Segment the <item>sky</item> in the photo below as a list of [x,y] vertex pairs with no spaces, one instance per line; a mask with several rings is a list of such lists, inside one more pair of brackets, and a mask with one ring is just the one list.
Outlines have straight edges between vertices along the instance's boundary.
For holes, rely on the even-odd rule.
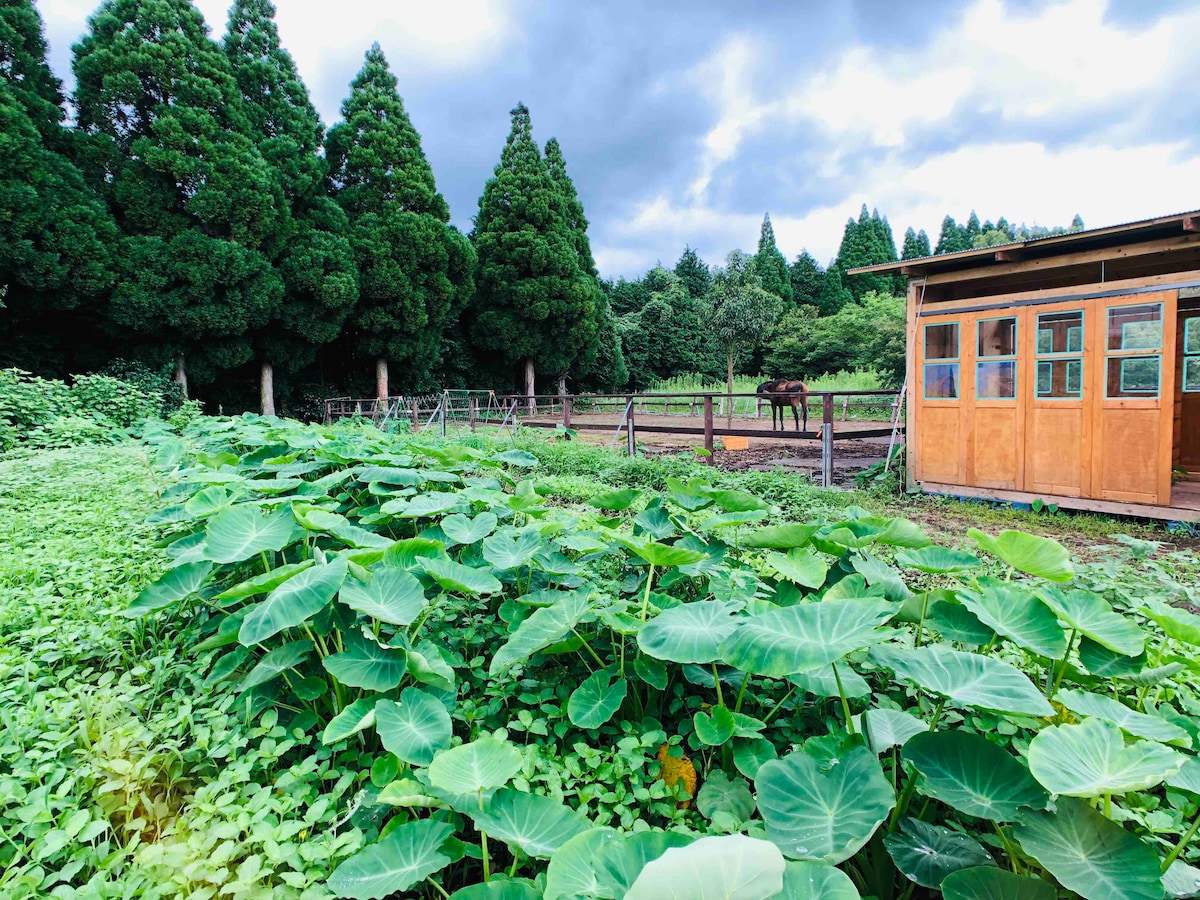
[[[326,124],[332,124],[370,43],[380,42],[399,81],[399,89],[458,227],[469,232],[482,189],[500,156],[513,105],[527,103],[539,142],[557,136],[589,219],[593,251],[602,277],[636,277],[659,261],[670,267],[687,244],[716,264],[734,247],[754,252],[763,215],[769,211],[779,247],[790,260],[805,248],[824,264],[835,255],[844,224],[864,203],[888,217],[899,246],[907,226],[927,230],[935,242],[944,214],[1063,226],[1077,213],[1092,228],[1200,207],[1200,53],[1200,4],[1186,0],[944,0],[789,2],[694,0],[688,4],[625,0],[590,3],[537,0],[277,0],[279,29]],[[71,46],[85,30],[98,0],[36,0],[47,26],[52,66],[70,90]],[[230,0],[194,0],[218,40],[224,31]]]

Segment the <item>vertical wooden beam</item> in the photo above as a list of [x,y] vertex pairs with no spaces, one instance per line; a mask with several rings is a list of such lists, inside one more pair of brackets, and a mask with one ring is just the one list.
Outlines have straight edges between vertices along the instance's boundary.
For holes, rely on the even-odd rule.
[[821,434],[822,438],[822,487],[833,487],[833,447],[834,409],[833,394],[825,393],[822,398],[822,407],[823,421]]
[[628,410],[627,423],[627,448],[629,457],[634,457],[636,453],[635,436],[635,418],[634,411],[635,397],[631,395],[626,397]]
[[572,402],[570,396],[563,396],[563,424],[564,428],[571,428],[571,422]]
[[706,461],[710,466],[714,464],[713,456],[714,448],[713,430],[714,420],[713,397],[710,395],[704,395],[703,400],[704,434],[704,447],[708,454]]

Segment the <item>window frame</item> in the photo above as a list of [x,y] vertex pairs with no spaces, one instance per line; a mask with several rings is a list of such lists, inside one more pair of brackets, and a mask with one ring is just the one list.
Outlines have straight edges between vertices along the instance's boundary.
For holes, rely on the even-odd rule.
[[[1165,336],[1165,304],[1161,301],[1149,303],[1131,303],[1105,307],[1103,313],[1105,344],[1103,360],[1104,386],[1104,400],[1124,401],[1129,400],[1162,402],[1163,359]],[[1159,338],[1157,349],[1138,348],[1134,349],[1113,349],[1108,347],[1112,333],[1112,317],[1114,313],[1139,307],[1156,307],[1158,311]],[[1157,362],[1158,379],[1154,392],[1128,393],[1124,387],[1125,378],[1124,361],[1131,358],[1146,359],[1154,358]],[[1118,366],[1117,395],[1111,392],[1110,370],[1113,360],[1120,360]],[[1122,322],[1121,327],[1121,341],[1124,345],[1125,327],[1134,323]]]
[[[1035,340],[1034,367],[1034,400],[1078,402],[1084,398],[1084,382],[1085,342],[1087,318],[1087,310],[1082,308],[1038,313],[1034,322],[1036,336],[1043,331],[1041,323],[1044,317],[1074,315],[1079,315],[1079,324],[1067,326],[1067,351],[1042,351]],[[1059,361],[1067,363],[1077,362],[1079,369],[1079,392],[1056,396],[1043,394],[1039,388],[1040,370],[1043,363],[1050,365],[1053,373],[1053,363]],[[1079,350],[1071,350],[1071,333],[1078,333],[1080,340]],[[1069,374],[1065,380],[1069,386]]]
[[[976,332],[974,337],[976,354],[975,363],[975,371],[974,396],[976,401],[989,402],[998,402],[1015,401],[1018,396],[1019,365],[1018,360],[1020,345],[1020,321],[1017,315],[1004,315],[976,319]],[[1013,335],[1013,352],[1009,354],[984,355],[979,352],[982,328],[986,322],[1012,321]],[[982,365],[1011,365],[1012,373],[1012,393],[1008,396],[982,396],[979,392],[980,379],[979,375]]]
[[[922,400],[929,401],[960,402],[962,398],[961,375],[962,342],[963,332],[961,320],[955,319],[947,321],[926,322],[922,328],[921,341],[922,369]],[[955,327],[958,355],[952,357],[936,358],[932,360],[927,356],[928,340],[928,329],[932,327],[944,327],[951,326]],[[929,380],[927,376],[930,366],[954,366],[955,395],[951,397],[945,396],[929,396],[928,391]]]

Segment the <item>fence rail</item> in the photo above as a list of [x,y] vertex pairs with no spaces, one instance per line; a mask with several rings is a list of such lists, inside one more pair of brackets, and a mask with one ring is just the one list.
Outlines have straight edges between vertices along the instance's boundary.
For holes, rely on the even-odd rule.
[[[628,454],[635,455],[637,433],[701,436],[711,465],[715,437],[768,437],[773,440],[821,440],[821,484],[833,485],[833,445],[835,441],[890,436],[895,440],[903,434],[902,396],[893,390],[808,392],[805,402],[807,409],[820,409],[820,427],[814,430],[781,431],[733,427],[739,406],[754,419],[762,415],[762,406],[775,397],[784,401],[784,412],[797,395],[705,392],[623,394],[539,395],[496,394],[490,391],[444,391],[439,394],[366,399],[334,398],[326,401],[326,422],[347,417],[366,417],[385,428],[392,421],[406,421],[416,433],[435,429],[445,436],[448,425],[497,428],[497,433],[519,427],[612,432],[611,448],[624,433]],[[850,409],[872,409],[886,412],[889,423],[846,428]],[[703,417],[702,425],[672,425],[639,421],[637,416],[646,414],[687,418]],[[618,424],[581,420],[578,416],[620,413]],[[840,406],[842,428],[836,427],[836,414]],[[688,412],[670,412],[675,407]],[[663,412],[653,411],[661,403]],[[727,420],[723,428],[718,420]]]

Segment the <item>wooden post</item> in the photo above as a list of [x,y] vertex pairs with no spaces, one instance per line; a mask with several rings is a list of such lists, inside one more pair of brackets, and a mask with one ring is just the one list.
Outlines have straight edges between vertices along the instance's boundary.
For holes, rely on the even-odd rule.
[[176,367],[173,379],[180,387],[181,396],[185,400],[189,399],[188,388],[188,382],[185,365],[185,358],[183,354],[179,354],[176,359]]
[[475,432],[476,430],[478,411],[478,403],[477,398],[469,397],[468,402],[468,416],[470,431]]
[[564,428],[571,428],[571,422],[572,402],[570,396],[563,396],[563,424]]
[[444,394],[440,407],[440,430],[442,438],[446,437],[446,425],[447,407],[449,400],[448,395]]
[[822,398],[823,420],[821,435],[822,435],[822,487],[833,487],[833,435],[834,429],[833,398],[831,394],[825,393]]
[[634,457],[636,453],[635,443],[634,404],[634,397],[630,395],[627,399],[628,416],[627,419],[627,447],[629,456]]
[[704,433],[704,446],[709,455],[706,460],[710,466],[714,464],[713,455],[714,450],[713,427],[714,418],[713,399],[711,395],[705,395],[703,399]]
[[268,361],[264,360],[261,364],[260,391],[260,399],[262,415],[267,416],[275,416],[275,408],[273,386],[273,365]]
[[376,398],[386,400],[389,394],[388,379],[388,360],[384,357],[378,357],[376,360]]
[[412,432],[416,432],[419,425],[419,414],[418,401],[416,397],[414,397],[411,404],[412,414]]

